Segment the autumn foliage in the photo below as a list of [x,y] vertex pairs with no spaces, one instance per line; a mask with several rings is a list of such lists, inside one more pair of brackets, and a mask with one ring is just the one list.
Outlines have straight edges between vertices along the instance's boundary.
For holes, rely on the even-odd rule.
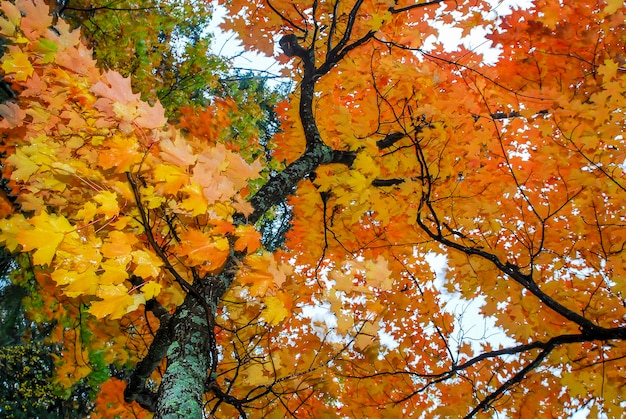
[[[9,41],[0,66],[18,97],[0,105],[4,178],[16,208],[0,222],[0,239],[10,251],[30,253],[40,291],[28,298],[31,318],[56,323],[49,340],[64,345],[56,364],[56,383],[67,389],[85,379],[100,388],[93,415],[101,417],[176,417],[167,401],[190,403],[176,411],[222,417],[494,417],[565,417],[580,409],[618,417],[626,404],[626,237],[625,122],[626,62],[623,1],[534,2],[527,7],[501,11],[488,2],[228,0],[225,26],[236,31],[247,48],[273,55],[281,37],[283,73],[298,86],[276,109],[282,125],[262,154],[259,138],[238,141],[224,130],[244,114],[263,115],[228,98],[211,98],[205,110],[186,108],[169,122],[159,100],[141,96],[119,72],[100,69],[81,36],[40,1],[20,0],[1,5],[0,35]],[[466,46],[450,51],[431,39],[454,27],[467,39],[480,27],[500,53],[494,65]],[[281,218],[274,206],[287,200],[293,220],[283,247],[271,253],[263,248],[258,220]],[[481,318],[490,318],[507,339],[473,336],[455,312],[451,301],[479,301]],[[431,264],[436,257],[446,259],[445,276]],[[143,95],[159,90],[147,84]]]

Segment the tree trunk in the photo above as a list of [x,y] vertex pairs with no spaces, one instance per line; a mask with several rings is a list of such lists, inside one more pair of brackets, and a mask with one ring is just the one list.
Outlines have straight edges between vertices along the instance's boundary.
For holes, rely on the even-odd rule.
[[206,378],[210,362],[210,345],[211,334],[208,328],[207,314],[203,305],[189,294],[173,325],[174,337],[167,353],[167,368],[159,389],[158,401],[154,419],[174,419],[185,418],[194,419],[203,417],[203,399]]

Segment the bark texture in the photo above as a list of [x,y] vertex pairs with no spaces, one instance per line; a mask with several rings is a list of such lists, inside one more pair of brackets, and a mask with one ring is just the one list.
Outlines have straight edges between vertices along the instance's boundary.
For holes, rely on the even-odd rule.
[[174,337],[167,354],[168,363],[167,368],[159,389],[158,401],[154,418],[158,419],[203,418],[203,397],[206,379],[210,361],[210,344],[211,334],[207,332],[208,328],[208,320],[204,305],[196,301],[190,294],[177,314],[173,332]]

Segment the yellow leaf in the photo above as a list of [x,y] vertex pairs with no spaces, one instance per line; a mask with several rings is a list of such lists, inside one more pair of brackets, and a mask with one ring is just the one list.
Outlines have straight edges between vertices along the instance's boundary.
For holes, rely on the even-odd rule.
[[148,282],[142,286],[141,290],[143,293],[146,300],[149,300],[155,297],[161,292],[162,286],[158,282],[154,281],[150,281]]
[[0,9],[4,12],[5,16],[9,19],[9,21],[15,25],[18,25],[20,21],[22,16],[21,12],[18,7],[11,3],[7,1],[3,1],[0,6]]
[[117,260],[108,260],[102,263],[101,267],[104,271],[100,276],[100,283],[108,285],[115,285],[120,284],[126,280],[129,275],[126,267],[126,263],[121,263]]
[[385,13],[375,14],[373,15],[370,21],[370,26],[372,31],[376,31],[380,29],[380,28],[385,22],[390,20],[392,16],[390,12],[388,11],[383,12]]
[[94,301],[88,311],[98,318],[103,318],[107,316],[112,319],[116,319],[121,317],[127,313],[136,309],[141,304],[146,303],[143,294],[129,295],[128,290],[124,285],[101,285],[95,295],[102,299],[101,301]]
[[7,219],[0,220],[0,242],[4,243],[5,247],[11,251],[15,251],[17,247],[20,243],[17,237],[21,232],[30,228],[30,225],[22,214],[18,213]]
[[98,285],[98,278],[93,269],[88,269],[80,273],[76,271],[70,271],[63,269],[57,269],[49,275],[59,286],[65,286],[63,289],[63,293],[69,297],[74,298],[83,295],[95,295]]
[[36,265],[49,265],[51,262],[59,245],[63,240],[67,233],[74,231],[74,228],[63,215],[51,215],[44,212],[39,215],[33,217],[29,220],[34,229],[22,231],[17,237],[18,241],[22,246],[24,251],[37,249],[33,255],[33,260]]
[[350,292],[355,289],[354,282],[354,276],[347,274],[340,270],[333,270],[329,275],[330,279],[334,280],[335,282],[333,289],[340,291]]
[[355,340],[355,347],[360,350],[364,349],[375,341],[378,331],[380,327],[378,323],[374,323],[367,321],[359,332]]
[[[15,33],[15,25],[13,24],[9,21],[0,17],[0,34],[4,35],[7,37],[13,37]],[[10,2],[8,2],[3,2],[3,4],[6,4]]]
[[184,186],[188,184],[189,178],[188,174],[181,168],[173,165],[160,164],[155,168],[154,173],[155,180],[160,183],[163,183],[157,188],[168,194],[176,194]]
[[163,263],[157,255],[150,251],[136,250],[132,252],[133,261],[136,266],[132,273],[144,279],[157,278],[160,274]]
[[93,200],[101,205],[98,208],[98,213],[104,214],[107,217],[113,217],[119,214],[120,209],[118,203],[117,199],[117,195],[113,192],[107,191],[103,191],[96,195]]
[[159,207],[165,202],[165,198],[155,191],[154,186],[149,186],[142,189],[142,200],[145,201],[145,206],[149,209],[154,209]]
[[337,330],[340,334],[344,335],[348,333],[354,326],[354,317],[351,313],[349,314],[345,314],[340,312],[335,314],[337,318]]
[[[607,82],[616,76],[619,67],[618,63],[610,59],[606,59],[603,64],[598,67],[597,73],[603,76],[603,82]],[[623,0],[620,0],[620,4],[621,2]]]
[[192,216],[195,216],[206,213],[208,204],[208,202],[203,192],[201,187],[197,184],[192,184],[194,185],[189,185],[182,188],[181,192],[185,193],[188,196],[181,202],[180,206],[181,208],[190,212]]
[[267,374],[262,364],[258,363],[255,363],[246,368],[243,373],[243,383],[252,386],[259,386],[267,384],[271,382],[272,380]]
[[15,73],[15,80],[20,81],[24,81],[29,78],[32,74],[34,70],[29,60],[27,55],[20,51],[15,51],[6,54],[3,58],[2,69],[4,69],[7,74]]
[[86,202],[83,207],[83,208],[79,210],[76,214],[76,217],[81,220],[82,220],[86,223],[88,223],[92,221],[97,211],[97,207],[94,203],[90,202]]
[[18,148],[15,153],[7,157],[6,161],[16,168],[11,174],[11,179],[18,181],[27,181],[31,175],[37,171],[39,167],[33,160],[20,149]]
[[248,268],[243,270],[241,276],[237,279],[244,284],[253,284],[250,288],[250,294],[253,296],[264,296],[270,288],[275,290],[280,288],[287,279],[288,276],[293,272],[293,268],[287,264],[278,264],[271,253],[266,253],[260,254],[255,254],[247,256],[244,261],[244,266]]
[[289,315],[289,311],[285,307],[281,299],[276,296],[270,296],[263,299],[265,306],[261,316],[264,321],[272,325],[276,325],[279,323]]
[[606,0],[607,4],[607,5],[603,10],[603,14],[604,12],[607,16],[614,13],[621,9],[624,5],[624,1],[622,0]]

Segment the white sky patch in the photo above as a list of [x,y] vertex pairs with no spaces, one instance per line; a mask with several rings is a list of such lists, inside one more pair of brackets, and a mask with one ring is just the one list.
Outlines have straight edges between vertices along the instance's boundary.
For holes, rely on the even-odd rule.
[[445,303],[443,309],[454,316],[455,342],[449,342],[458,345],[466,342],[470,343],[475,352],[482,351],[481,343],[489,342],[493,347],[504,346],[513,346],[517,343],[512,339],[508,338],[503,329],[496,327],[494,318],[484,316],[480,312],[482,307],[485,303],[485,299],[481,296],[469,301],[461,297],[460,293],[450,292],[445,288],[446,276],[448,271],[447,256],[441,253],[429,252],[424,257],[430,266],[435,275],[434,287],[440,292]]
[[[378,332],[378,338],[381,346],[385,348],[386,350],[391,351],[395,349],[399,346],[399,342],[396,341],[393,336],[390,332],[398,331],[400,329],[394,324],[390,325],[381,321],[379,324],[380,328]],[[391,329],[389,332],[385,330],[384,331],[385,327],[390,327]]]
[[307,318],[311,320],[311,327],[313,332],[320,340],[335,343],[342,342],[344,338],[335,332],[338,324],[336,315],[330,309],[330,303],[323,302],[316,305],[304,305],[300,306],[302,317]]

